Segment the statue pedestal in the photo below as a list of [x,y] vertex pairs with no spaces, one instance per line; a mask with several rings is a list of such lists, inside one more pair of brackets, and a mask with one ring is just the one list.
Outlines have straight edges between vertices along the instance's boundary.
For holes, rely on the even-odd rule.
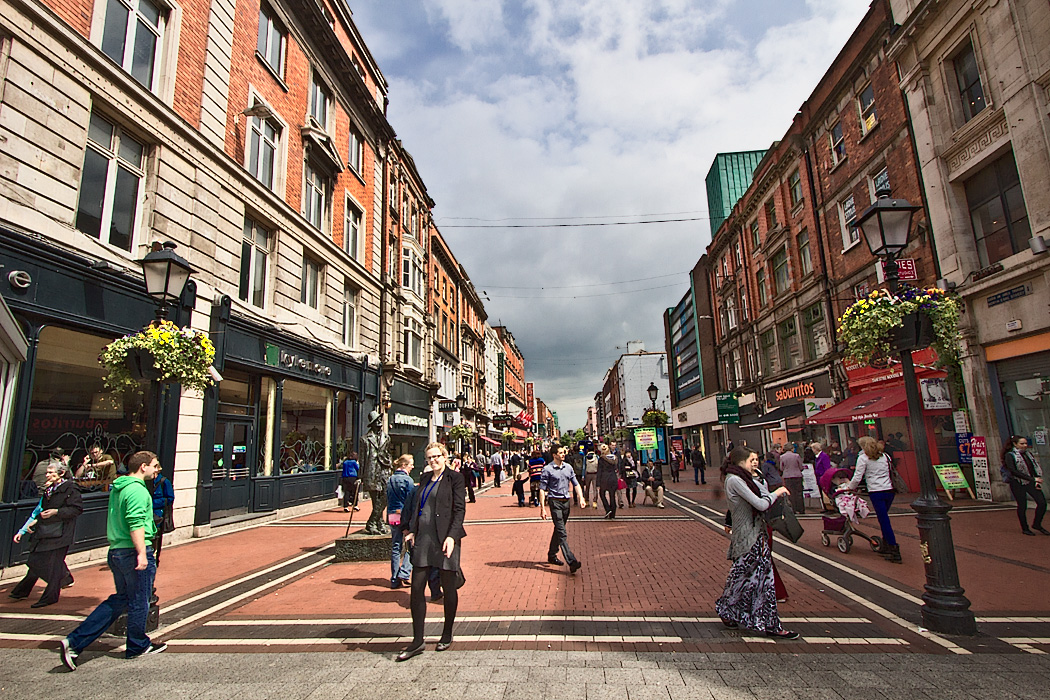
[[391,561],[391,535],[368,535],[359,530],[346,537],[338,538],[335,542],[335,554],[334,561],[338,562],[357,561]]

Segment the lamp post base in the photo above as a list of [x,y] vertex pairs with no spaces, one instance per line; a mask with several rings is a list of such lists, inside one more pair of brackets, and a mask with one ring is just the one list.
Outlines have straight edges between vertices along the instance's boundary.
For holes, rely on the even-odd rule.
[[965,597],[963,588],[958,585],[958,575],[954,555],[954,547],[948,513],[951,509],[950,505],[935,495],[931,498],[920,497],[910,505],[916,511],[920,542],[920,551],[926,571],[926,582],[921,611],[924,628],[936,633],[956,635],[976,635],[978,630],[974,614],[970,609],[970,601]]

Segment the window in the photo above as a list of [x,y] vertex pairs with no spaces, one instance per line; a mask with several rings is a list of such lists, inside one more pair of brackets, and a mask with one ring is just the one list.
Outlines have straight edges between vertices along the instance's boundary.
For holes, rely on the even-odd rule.
[[272,9],[261,3],[259,17],[257,48],[258,55],[275,73],[278,77],[283,78],[284,74],[285,46],[286,42],[286,33],[281,25],[276,20]]
[[813,270],[808,232],[805,228],[797,237],[797,243],[802,277],[810,274]]
[[891,187],[888,173],[888,169],[884,167],[871,178],[872,200],[874,202],[880,192],[891,193]]
[[803,311],[803,339],[806,362],[823,357],[830,350],[827,335],[827,329],[822,305],[817,303]]
[[408,247],[403,248],[402,263],[402,286],[414,292],[418,297],[423,298],[425,293],[425,282],[424,278],[421,258],[415,251]]
[[750,229],[752,244],[752,248],[755,252],[760,248],[760,235],[758,218],[757,218],[750,223]]
[[345,209],[344,238],[344,249],[350,256],[356,260],[360,259],[360,250],[361,226],[363,218],[363,212],[352,199],[348,197]]
[[756,283],[758,291],[758,304],[759,308],[764,308],[768,302],[766,284],[766,273],[764,269],[759,269],[756,274]]
[[776,371],[776,346],[775,331],[771,329],[760,335],[760,365],[762,374],[768,376]]
[[968,39],[953,56],[951,61],[954,72],[962,123],[966,123],[983,110],[986,105],[985,97],[972,41]]
[[108,0],[101,46],[102,51],[125,70],[138,82],[149,90],[153,90],[159,56],[158,48],[162,37],[167,13],[161,6],[149,0]]
[[322,264],[304,254],[303,260],[301,282],[301,292],[300,301],[315,309],[319,309],[320,303],[320,289],[322,282]]
[[788,266],[787,253],[786,247],[782,247],[771,259],[775,290],[775,295],[778,296],[789,290],[790,286],[790,274]]
[[792,207],[797,206],[803,200],[803,191],[800,173],[799,169],[795,169],[790,175],[788,180],[789,186],[791,203]]
[[356,173],[361,174],[363,162],[363,143],[359,134],[352,127],[349,132],[348,166]]
[[988,266],[1022,250],[1031,236],[1030,224],[1013,154],[1009,152],[979,171],[965,182],[965,190],[981,267]]
[[310,97],[309,114],[317,123],[321,128],[327,131],[328,125],[328,116],[331,100],[328,90],[320,80],[315,70],[312,76],[310,91]]
[[775,229],[778,225],[775,203],[775,199],[771,198],[765,203],[765,215],[767,230],[768,231]]
[[861,129],[863,134],[870,132],[878,122],[874,93],[873,84],[869,83],[861,92],[857,98],[860,115]]
[[859,241],[860,237],[860,233],[859,229],[856,225],[856,210],[854,196],[850,195],[839,203],[840,222],[842,227],[843,248],[847,249]]
[[357,343],[357,324],[358,294],[357,290],[350,286],[345,286],[343,298],[342,331],[342,341],[344,345],[351,347],[355,347]]
[[846,159],[846,152],[842,125],[839,120],[829,131],[829,138],[834,166]]
[[745,381],[743,370],[743,366],[741,348],[736,346],[732,351],[733,374],[737,381],[741,383]]
[[785,371],[796,368],[802,362],[800,342],[794,315],[778,325],[778,336],[780,351],[781,369]]
[[244,223],[241,257],[239,289],[239,298],[259,308],[265,307],[269,257],[271,249],[271,232],[246,216]]
[[404,328],[404,344],[403,348],[404,356],[404,360],[406,364],[417,369],[422,369],[422,324],[417,320],[410,318],[406,318]]
[[740,322],[743,323],[747,321],[749,317],[748,310],[748,297],[744,287],[739,288],[740,310]]
[[281,132],[279,127],[271,120],[253,116],[250,121],[250,130],[248,168],[249,172],[269,189],[273,190],[276,183],[276,169],[279,141]]
[[138,206],[144,175],[143,168],[146,146],[127,135],[123,130],[93,112],[90,120],[79,194],[76,228],[86,234],[127,251],[132,249],[138,214]]
[[312,226],[320,231],[325,231],[329,219],[328,212],[330,181],[321,171],[308,162],[304,167],[304,182],[303,215]]
[[724,317],[726,325],[726,329],[729,330],[736,328],[737,324],[736,303],[734,295],[730,294],[724,301]]
[[868,296],[871,291],[870,284],[866,281],[854,285],[853,289],[854,297],[859,300]]
[[741,246],[739,240],[734,243],[734,248],[735,270],[738,271],[743,268],[743,258]]

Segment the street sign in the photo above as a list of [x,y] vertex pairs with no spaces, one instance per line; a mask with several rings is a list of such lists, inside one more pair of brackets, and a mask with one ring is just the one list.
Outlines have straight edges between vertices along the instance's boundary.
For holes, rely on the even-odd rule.
[[739,423],[740,419],[739,414],[739,402],[736,396],[731,393],[719,393],[716,397],[717,414],[719,423]]

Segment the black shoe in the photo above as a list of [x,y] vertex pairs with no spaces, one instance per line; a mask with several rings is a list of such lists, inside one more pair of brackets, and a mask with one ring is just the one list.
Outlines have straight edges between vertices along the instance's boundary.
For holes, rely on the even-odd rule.
[[396,656],[395,660],[399,662],[405,661],[422,653],[425,649],[425,644],[421,642],[418,646],[409,648],[402,651]]
[[167,649],[167,643],[152,643],[145,650],[133,656],[126,657],[128,660],[137,659],[144,656],[161,653]]
[[1028,529],[1022,529],[1022,534],[1029,536],[1035,536],[1035,534],[1032,530]]
[[799,638],[799,632],[784,630],[779,631],[767,631],[766,636],[781,640],[794,640]]
[[1035,526],[1034,529],[1042,534],[1046,535],[1050,535],[1050,531],[1049,531],[1044,528],[1040,526]]
[[569,567],[570,573],[574,574],[582,567],[582,563],[578,561],[570,562]]
[[22,600],[28,598],[28,594],[24,595],[17,595],[13,593],[8,593],[8,597],[14,600]]
[[436,651],[441,652],[448,650],[451,646],[452,642],[451,640],[447,641],[439,641],[436,646]]
[[49,601],[39,600],[31,605],[31,608],[41,608],[49,606],[53,604],[58,601]]
[[548,557],[547,563],[560,566],[565,564],[562,560],[556,556],[552,557]]
[[71,574],[61,585],[62,588],[69,588],[73,586],[75,581]]
[[391,588],[394,589],[398,589],[402,587],[403,583],[401,579],[392,579],[391,582]]
[[738,623],[730,620],[722,619],[721,621],[724,626],[729,629],[736,629],[739,627]]

